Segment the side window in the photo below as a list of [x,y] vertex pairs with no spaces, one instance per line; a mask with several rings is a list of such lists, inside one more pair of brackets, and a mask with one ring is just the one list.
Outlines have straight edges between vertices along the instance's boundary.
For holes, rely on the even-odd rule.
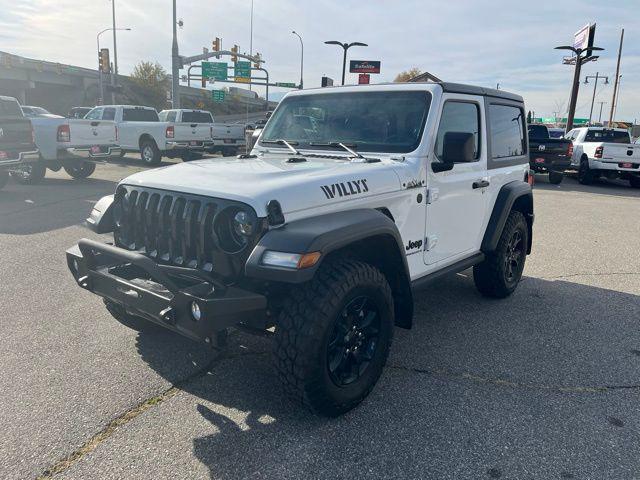
[[479,132],[480,120],[479,106],[475,103],[449,100],[444,104],[436,139],[435,153],[440,160],[443,156],[443,146],[445,135],[450,132],[459,133],[469,133],[473,134],[474,140],[474,154],[473,158],[477,161],[480,155],[480,136]]
[[525,154],[525,140],[524,113],[521,108],[507,105],[491,104],[490,109],[491,144],[492,158],[495,159],[517,156],[521,156]]
[[115,108],[105,108],[103,114],[102,119],[105,120],[114,120],[115,118]]
[[98,120],[102,119],[102,113],[103,109],[101,108],[95,108],[89,112],[85,117],[85,119],[94,120]]

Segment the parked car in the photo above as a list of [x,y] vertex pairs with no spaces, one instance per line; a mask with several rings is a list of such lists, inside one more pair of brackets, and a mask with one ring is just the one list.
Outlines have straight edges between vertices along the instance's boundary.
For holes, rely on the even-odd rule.
[[30,118],[63,118],[62,116],[53,114],[45,109],[41,107],[33,106],[20,106],[23,112],[25,117]]
[[172,122],[161,122],[157,111],[153,107],[122,105],[107,105],[93,108],[84,119],[95,120],[106,120],[115,121],[119,135],[119,143],[122,153],[131,152],[139,152],[143,161],[148,165],[159,165],[163,156],[172,158],[181,157],[189,159],[193,153],[201,153],[203,149],[203,142],[211,140],[211,133],[208,126],[195,124],[195,128],[179,128],[176,132],[176,125]]
[[10,172],[25,165],[38,160],[38,151],[35,144],[32,126],[30,121],[24,115],[17,100],[12,97],[0,96],[0,188],[4,187],[8,180]]
[[[411,328],[415,292],[433,280],[473,267],[474,284],[484,296],[504,299],[517,289],[532,242],[533,198],[530,184],[524,103],[521,97],[504,91],[447,83],[400,83],[296,91],[287,95],[275,110],[250,157],[182,164],[141,172],[121,181],[114,194],[98,201],[87,222],[96,233],[113,232],[113,244],[83,238],[67,252],[67,264],[78,286],[103,298],[108,311],[120,323],[141,332],[161,327],[209,345],[223,346],[226,330],[233,326],[272,338],[276,372],[294,400],[321,414],[335,417],[355,407],[371,392],[387,361],[395,326]],[[291,120],[312,108],[319,114],[313,131],[303,131]]]
[[578,170],[578,181],[583,184],[590,184],[596,179],[602,176],[612,179],[617,177],[628,181],[633,188],[640,188],[640,146],[632,144],[628,129],[610,129],[602,127],[583,127],[574,129],[567,133],[567,138],[573,142],[573,148],[571,166]]
[[563,172],[570,167],[571,159],[571,141],[563,138],[550,138],[549,128],[544,125],[529,124],[528,130],[530,166],[533,171],[537,173],[548,173],[549,177],[549,182],[553,184],[561,184],[563,177]]
[[176,136],[183,136],[178,130],[186,130],[200,127],[209,129],[209,135],[207,140],[201,143],[204,150],[211,153],[219,151],[225,156],[235,155],[239,150],[245,146],[244,131],[244,126],[237,124],[220,124],[215,122],[210,112],[201,110],[165,110],[160,113],[160,120],[174,123],[176,127]]
[[67,116],[67,118],[76,119],[83,119],[87,113],[88,113],[93,109],[90,107],[75,107],[71,108]]

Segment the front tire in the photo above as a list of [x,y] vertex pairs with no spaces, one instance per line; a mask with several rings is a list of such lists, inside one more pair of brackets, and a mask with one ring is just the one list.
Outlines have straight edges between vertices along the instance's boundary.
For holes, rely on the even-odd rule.
[[46,166],[38,161],[34,163],[29,163],[22,165],[19,169],[11,171],[11,176],[19,183],[25,185],[31,185],[36,184],[42,181],[46,174]]
[[76,164],[70,164],[62,166],[69,176],[75,179],[83,179],[87,178],[94,173],[96,166],[94,163],[88,162],[80,162]]
[[589,163],[588,158],[584,157],[580,160],[580,165],[578,171],[578,180],[580,184],[586,185],[590,185],[594,182],[595,178],[594,172],[589,168]]
[[508,217],[496,249],[494,252],[487,254],[483,262],[475,266],[473,270],[474,282],[481,294],[494,298],[504,298],[512,294],[516,288],[521,278],[525,263],[529,241],[528,226],[523,213],[513,210]]
[[549,174],[549,182],[552,184],[557,185],[561,183],[563,179],[563,174],[560,172],[550,171]]
[[340,415],[354,408],[370,393],[382,372],[388,356],[393,335],[394,317],[393,297],[386,278],[376,267],[358,261],[342,260],[321,266],[313,280],[293,291],[287,299],[278,319],[275,335],[274,359],[277,373],[287,393],[295,400],[318,414],[333,417]]
[[108,312],[121,324],[135,331],[148,333],[153,332],[158,332],[164,329],[161,327],[143,318],[129,314],[125,310],[122,305],[119,304],[105,298],[103,301]]
[[156,144],[153,140],[143,140],[140,146],[140,150],[141,158],[145,164],[151,166],[155,166],[161,163],[161,154]]

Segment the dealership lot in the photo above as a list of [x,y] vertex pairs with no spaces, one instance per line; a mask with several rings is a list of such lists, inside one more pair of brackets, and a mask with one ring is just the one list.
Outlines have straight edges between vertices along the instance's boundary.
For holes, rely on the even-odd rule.
[[528,258],[524,282],[513,296],[504,301],[490,301],[477,294],[468,272],[450,277],[419,293],[413,331],[397,330],[391,357],[379,385],[362,405],[342,418],[327,420],[311,416],[284,400],[268,360],[268,341],[235,333],[223,355],[168,333],[138,334],[112,320],[97,297],[77,288],[66,267],[64,250],[82,236],[99,238],[80,225],[95,201],[112,192],[118,180],[144,167],[132,156],[118,165],[100,165],[92,178],[74,182],[63,173],[49,174],[42,185],[31,187],[9,184],[0,195],[0,299],[4,320],[0,327],[5,361],[0,376],[4,386],[0,470],[1,478],[33,478],[55,474],[57,478],[234,478],[367,477],[409,478],[632,478],[640,475],[640,326],[640,225],[637,221],[640,192],[622,183],[602,182],[586,188],[570,178],[557,187],[540,180],[535,189],[536,220],[532,255]]

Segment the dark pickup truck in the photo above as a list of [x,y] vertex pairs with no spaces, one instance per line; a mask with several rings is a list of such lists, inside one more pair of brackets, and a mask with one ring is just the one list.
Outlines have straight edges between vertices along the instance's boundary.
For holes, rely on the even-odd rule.
[[528,129],[530,164],[531,169],[538,173],[549,173],[549,182],[553,184],[560,184],[563,178],[563,172],[570,166],[572,150],[572,141],[562,138],[550,138],[549,129],[544,125],[528,125]]
[[10,97],[0,96],[0,189],[7,183],[10,171],[14,170],[26,163],[33,161],[37,161],[39,157],[37,148],[34,142],[32,126],[30,120],[24,117],[23,113],[19,104],[15,98]]

